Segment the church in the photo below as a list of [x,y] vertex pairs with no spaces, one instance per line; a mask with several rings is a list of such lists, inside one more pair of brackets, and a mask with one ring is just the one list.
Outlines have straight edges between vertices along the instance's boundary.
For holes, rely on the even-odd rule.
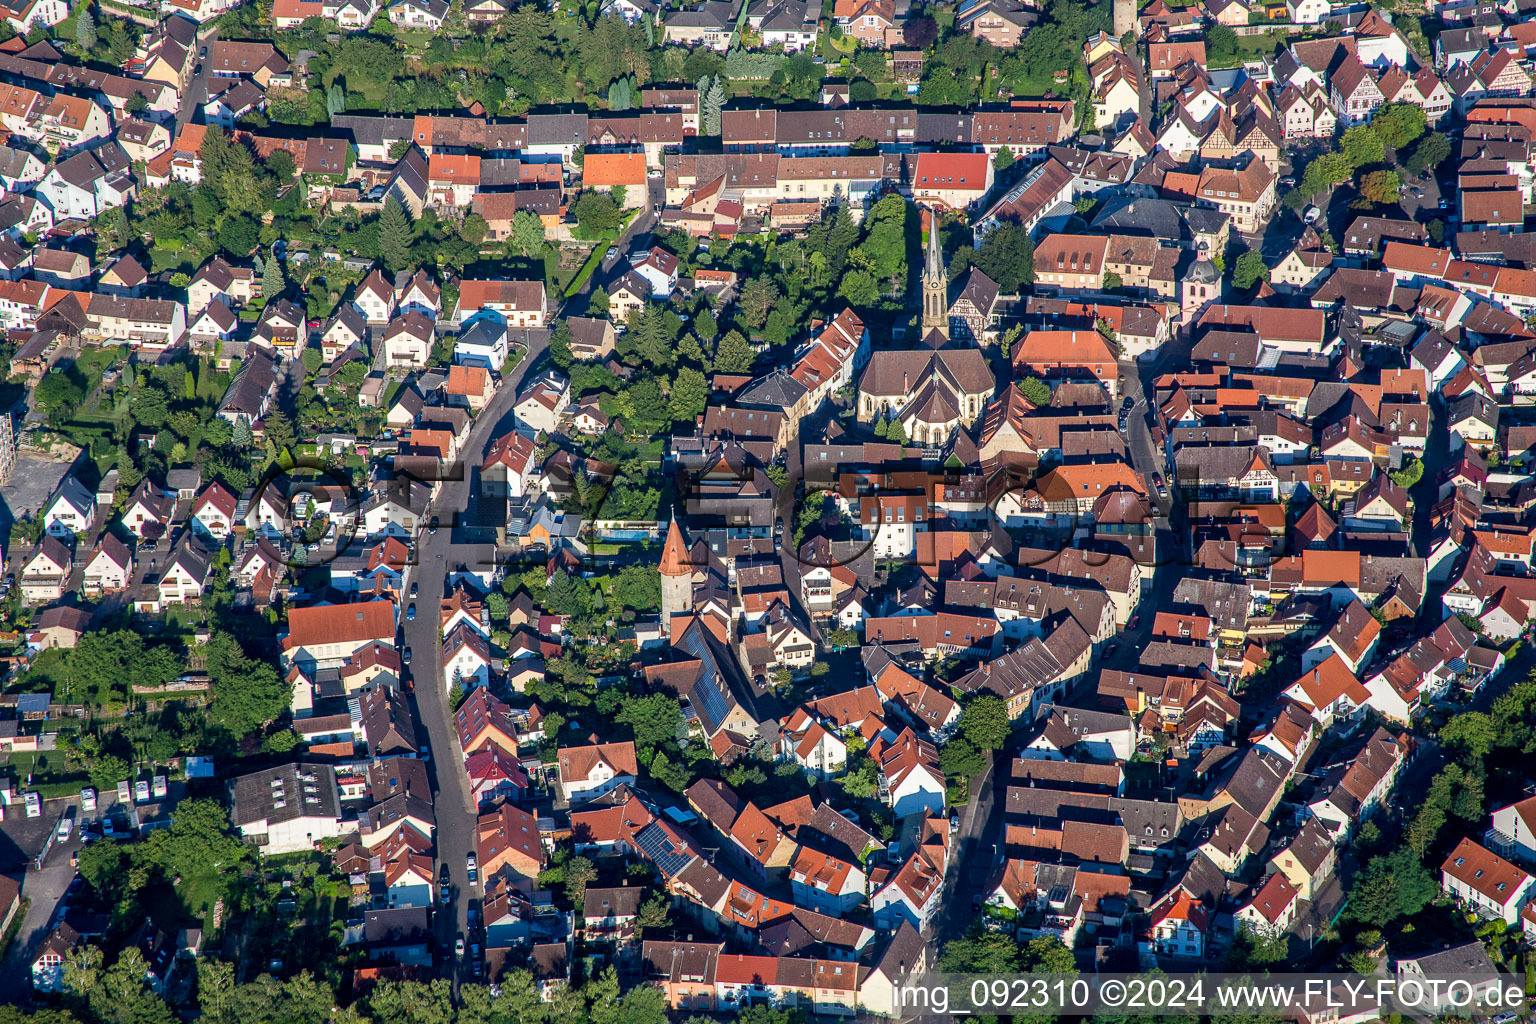
[[981,417],[996,385],[987,357],[977,348],[952,343],[947,277],[936,213],[931,215],[922,279],[923,301],[920,348],[913,350],[873,352],[859,382],[858,419],[866,423],[892,418],[900,422],[907,438],[916,443],[938,448],[949,442],[958,430],[973,428]]

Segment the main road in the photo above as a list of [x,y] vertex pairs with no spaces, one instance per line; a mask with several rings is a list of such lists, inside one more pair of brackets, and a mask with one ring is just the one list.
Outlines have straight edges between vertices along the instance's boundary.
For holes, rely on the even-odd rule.
[[[479,940],[468,933],[467,912],[472,902],[478,907],[480,887],[468,885],[466,856],[476,849],[476,811],[463,767],[441,664],[439,610],[449,568],[468,558],[469,548],[456,560],[452,549],[465,541],[454,524],[468,506],[482,461],[493,440],[514,427],[512,409],[516,396],[540,371],[549,332],[530,332],[529,346],[516,374],[508,376],[489,404],[475,418],[460,452],[459,471],[448,474],[427,511],[428,521],[437,516],[440,528],[419,530],[408,586],[417,588],[405,601],[416,608],[415,620],[402,622],[403,643],[411,652],[410,674],[413,680],[416,719],[425,730],[432,754],[428,767],[435,789],[436,849],[439,862],[450,870],[452,902],[448,908],[435,903],[434,933],[439,954],[452,951],[456,939],[463,937],[466,947]],[[467,975],[468,961],[455,959],[440,966],[456,982]],[[477,554],[486,546],[474,545]]]

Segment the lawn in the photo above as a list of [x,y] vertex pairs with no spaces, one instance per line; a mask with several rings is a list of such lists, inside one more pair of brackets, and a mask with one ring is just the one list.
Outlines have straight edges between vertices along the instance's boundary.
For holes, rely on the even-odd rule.
[[1234,56],[1224,59],[1210,58],[1208,62],[1210,68],[1217,69],[1236,67],[1247,61],[1251,61],[1274,53],[1277,43],[1289,39],[1283,30],[1274,30],[1262,34],[1237,37],[1238,52]]
[[210,865],[179,876],[179,882],[175,884],[170,881],[145,888],[143,895],[144,908],[148,916],[155,920],[199,926],[207,933],[211,933],[211,916],[214,905],[225,894],[226,880],[219,869]]
[[50,648],[39,655],[25,674],[12,689],[22,692],[47,692],[51,694],[58,694],[67,682],[66,676],[68,652],[61,648]]

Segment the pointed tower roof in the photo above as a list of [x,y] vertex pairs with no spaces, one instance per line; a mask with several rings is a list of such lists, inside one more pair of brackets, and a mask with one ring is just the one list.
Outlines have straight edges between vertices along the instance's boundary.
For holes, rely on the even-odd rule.
[[675,577],[693,574],[693,564],[676,518],[670,523],[662,554],[659,570],[661,575]]
[[924,277],[930,279],[941,280],[946,279],[939,228],[939,219],[935,211],[928,210],[928,239],[925,254]]

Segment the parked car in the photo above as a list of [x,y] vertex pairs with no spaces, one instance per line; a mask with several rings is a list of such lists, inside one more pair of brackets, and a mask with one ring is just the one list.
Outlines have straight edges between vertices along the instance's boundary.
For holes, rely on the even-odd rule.
[[408,621],[414,621],[416,614],[416,605],[413,603],[408,606],[406,617]]
[[411,648],[408,646],[403,648],[402,655],[402,660],[404,664],[409,665],[411,662]]
[[463,957],[465,950],[465,943],[463,938],[457,938],[455,945],[455,955],[458,957]]

